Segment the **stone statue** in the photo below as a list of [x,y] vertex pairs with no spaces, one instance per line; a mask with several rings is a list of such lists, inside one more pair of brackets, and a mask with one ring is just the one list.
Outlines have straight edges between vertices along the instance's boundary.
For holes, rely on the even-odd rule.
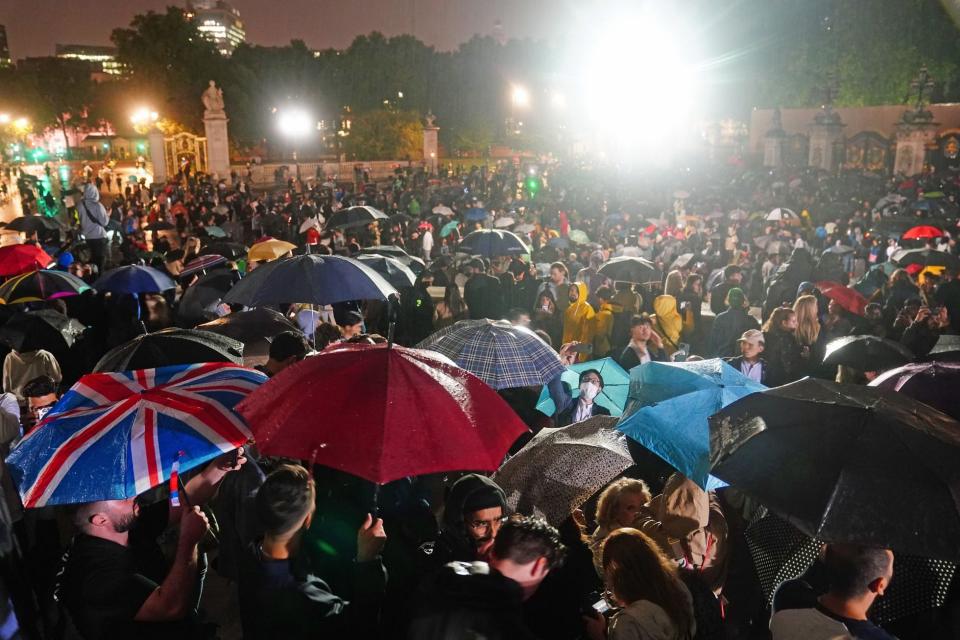
[[209,86],[202,94],[201,99],[205,108],[204,116],[213,115],[222,115],[224,112],[224,103],[222,89],[215,86],[215,81],[209,80]]
[[435,126],[436,116],[429,110],[425,117],[426,125],[427,128],[434,128]]

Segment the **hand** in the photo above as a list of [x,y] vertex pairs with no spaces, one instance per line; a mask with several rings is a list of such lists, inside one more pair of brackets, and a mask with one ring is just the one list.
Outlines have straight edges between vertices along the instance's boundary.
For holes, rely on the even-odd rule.
[[567,365],[575,364],[578,353],[573,349],[581,343],[577,341],[571,341],[571,342],[564,344],[559,351],[559,356],[562,362]]
[[607,623],[605,618],[600,614],[595,612],[590,615],[583,615],[582,617],[584,624],[586,635],[589,640],[605,640],[607,636]]
[[364,522],[358,530],[357,539],[357,560],[360,562],[368,562],[377,558],[385,545],[386,541],[386,535],[383,526],[383,521],[378,517],[375,521],[372,515],[368,513]]
[[246,463],[247,459],[244,454],[245,452],[243,447],[239,447],[235,452],[228,452],[214,459],[213,463],[218,471],[225,473],[238,470]]
[[654,331],[650,331],[650,338],[648,342],[655,348],[659,350],[663,348],[663,343],[662,339],[660,335]]
[[586,534],[588,525],[584,512],[579,508],[572,511],[572,518],[575,523],[583,534]]
[[924,306],[920,307],[914,321],[918,323],[923,321],[930,317],[930,311],[929,307]]
[[182,514],[180,520],[180,529],[179,544],[190,547],[197,545],[201,538],[205,535],[209,528],[207,516],[201,511],[200,507],[194,506]]

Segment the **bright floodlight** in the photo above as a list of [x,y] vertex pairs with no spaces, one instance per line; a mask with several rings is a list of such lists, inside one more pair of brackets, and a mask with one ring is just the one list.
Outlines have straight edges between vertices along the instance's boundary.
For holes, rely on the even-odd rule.
[[29,128],[30,122],[26,117],[21,117],[16,119],[13,123],[15,127],[21,130],[25,130]]
[[131,121],[136,125],[149,124],[158,121],[158,113],[146,107],[141,107],[134,112],[131,116]]
[[525,87],[518,85],[513,85],[511,92],[511,99],[514,106],[521,107],[525,107],[529,105],[530,99],[529,92]]
[[559,92],[554,92],[551,98],[551,103],[553,107],[558,109],[562,109],[566,107],[566,98],[564,94]]
[[11,120],[11,119],[10,115],[6,113],[2,113],[1,115],[0,113],[0,124],[8,124]]
[[314,127],[313,118],[304,110],[297,108],[291,108],[280,111],[278,118],[277,125],[279,130],[282,135],[292,138],[302,138],[309,134]]

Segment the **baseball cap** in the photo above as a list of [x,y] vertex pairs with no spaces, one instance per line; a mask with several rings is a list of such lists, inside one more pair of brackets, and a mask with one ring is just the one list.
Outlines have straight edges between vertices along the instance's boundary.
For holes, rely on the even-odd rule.
[[761,331],[754,329],[746,330],[736,342],[748,342],[755,345],[764,345],[765,343],[763,334]]

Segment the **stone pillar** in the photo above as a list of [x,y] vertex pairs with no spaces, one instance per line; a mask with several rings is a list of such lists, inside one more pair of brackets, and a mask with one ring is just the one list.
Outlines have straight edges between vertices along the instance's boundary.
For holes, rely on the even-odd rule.
[[167,170],[164,146],[164,137],[163,133],[154,127],[149,131],[147,136],[149,149],[149,155],[152,166],[153,183],[157,184],[162,184],[166,182],[169,174]]
[[842,141],[844,125],[836,112],[832,111],[829,107],[824,107],[815,118],[810,130],[810,137],[808,163],[811,167],[834,171],[843,160],[835,151]]
[[933,121],[933,115],[928,111],[906,111],[896,126],[895,138],[896,142],[894,173],[909,176],[917,175],[922,172],[925,164],[927,146],[935,140],[939,123]]
[[423,155],[424,165],[427,171],[431,175],[436,175],[438,164],[438,136],[439,128],[435,124],[435,116],[429,111],[425,119],[426,122],[423,128]]
[[229,147],[227,125],[228,121],[225,114],[221,113],[206,113],[204,119],[204,127],[207,140],[207,170],[215,179],[230,181]]
[[786,132],[782,129],[782,118],[780,108],[774,110],[772,126],[765,135],[763,141],[763,167],[776,168],[780,167],[784,164],[783,153],[786,136]]

